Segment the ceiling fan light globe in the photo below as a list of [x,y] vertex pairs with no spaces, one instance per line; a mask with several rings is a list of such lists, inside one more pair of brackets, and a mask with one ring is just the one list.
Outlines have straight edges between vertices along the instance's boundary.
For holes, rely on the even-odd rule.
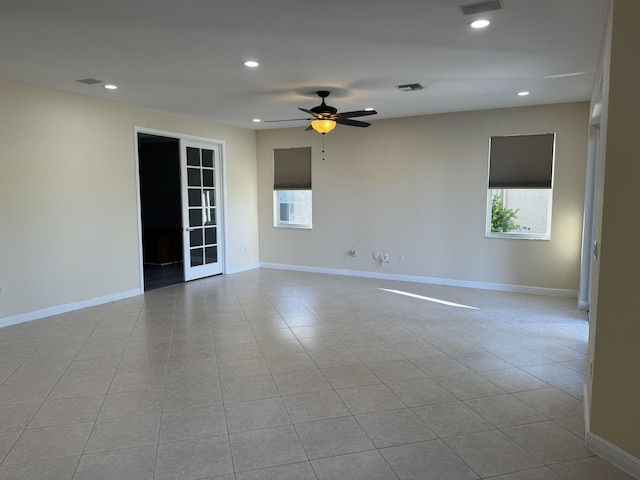
[[317,132],[323,134],[329,133],[331,131],[336,127],[336,122],[332,120],[322,119],[317,119],[311,122],[311,127]]

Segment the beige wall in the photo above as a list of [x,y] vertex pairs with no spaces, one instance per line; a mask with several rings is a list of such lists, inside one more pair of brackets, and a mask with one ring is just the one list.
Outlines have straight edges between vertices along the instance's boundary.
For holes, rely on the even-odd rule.
[[612,20],[604,44],[610,42],[610,52],[604,52],[605,105],[602,128],[604,139],[601,160],[604,166],[604,175],[601,179],[602,196],[600,205],[601,219],[596,223],[597,235],[600,240],[600,257],[597,284],[597,307],[592,312],[591,348],[593,357],[593,374],[591,404],[590,429],[592,433],[635,457],[636,468],[640,469],[640,373],[640,350],[637,343],[640,338],[640,317],[638,313],[637,298],[640,287],[638,275],[640,268],[640,223],[638,219],[638,182],[640,178],[640,144],[638,140],[638,112],[640,108],[640,66],[636,47],[640,44],[640,32],[634,22],[640,14],[640,4],[635,0],[614,0]]
[[233,268],[257,264],[258,258],[255,140],[255,131],[237,128],[107,101],[4,81],[0,81],[0,285],[6,293],[0,299],[0,319],[134,290],[140,287],[138,220],[134,126],[218,139],[226,142],[228,265]]
[[[303,128],[258,131],[258,183],[261,263],[269,263],[415,276],[574,291],[578,290],[589,106],[586,102],[568,104],[459,113],[376,121],[367,130],[340,126],[325,137],[326,160],[322,160],[322,137],[314,132],[305,132]],[[485,222],[488,142],[491,135],[557,132],[557,142],[552,240],[534,241],[485,238]],[[313,230],[274,229],[272,215],[272,154],[273,148],[312,146]],[[373,250],[390,253],[391,262],[383,268],[371,258]],[[359,254],[355,259],[346,254],[353,246]],[[405,256],[403,263],[397,258],[402,252]]]

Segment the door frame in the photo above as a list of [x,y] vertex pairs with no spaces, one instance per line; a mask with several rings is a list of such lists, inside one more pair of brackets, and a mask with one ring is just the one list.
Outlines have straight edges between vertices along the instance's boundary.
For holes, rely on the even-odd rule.
[[228,262],[227,258],[228,248],[227,218],[226,169],[226,146],[225,141],[217,139],[138,126],[134,125],[134,143],[136,190],[137,194],[136,199],[138,242],[139,272],[139,285],[140,291],[144,292],[144,262],[142,233],[142,214],[140,192],[140,163],[138,147],[138,133],[162,136],[176,139],[180,141],[186,141],[201,142],[207,144],[215,144],[220,146],[219,172],[220,188],[219,224],[222,229],[222,274],[226,274],[228,269]]

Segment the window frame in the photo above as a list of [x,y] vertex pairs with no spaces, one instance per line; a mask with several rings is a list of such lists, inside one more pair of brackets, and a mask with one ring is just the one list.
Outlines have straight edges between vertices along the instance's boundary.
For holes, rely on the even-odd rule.
[[[542,134],[495,135],[489,138],[489,150],[487,170],[485,221],[485,238],[494,238],[524,240],[551,240],[551,235],[553,204],[553,193],[554,189],[556,150],[557,134],[554,132],[549,132]],[[535,136],[538,135],[553,135],[551,159],[551,175],[549,188],[503,187],[489,186],[491,177],[491,153],[492,138],[497,137],[520,137]],[[492,202],[496,190],[548,190],[547,213],[547,220],[546,231],[542,233],[534,233],[526,231],[498,232],[491,231],[492,211]]]

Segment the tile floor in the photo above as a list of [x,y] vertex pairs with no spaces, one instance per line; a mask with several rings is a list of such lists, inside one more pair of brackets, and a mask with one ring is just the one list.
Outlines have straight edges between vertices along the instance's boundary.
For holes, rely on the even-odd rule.
[[135,298],[0,329],[0,479],[108,480],[276,480],[494,479],[498,480],[631,479],[584,447],[582,393],[588,330],[584,312],[577,311],[575,300],[366,279],[261,269],[159,289]]

